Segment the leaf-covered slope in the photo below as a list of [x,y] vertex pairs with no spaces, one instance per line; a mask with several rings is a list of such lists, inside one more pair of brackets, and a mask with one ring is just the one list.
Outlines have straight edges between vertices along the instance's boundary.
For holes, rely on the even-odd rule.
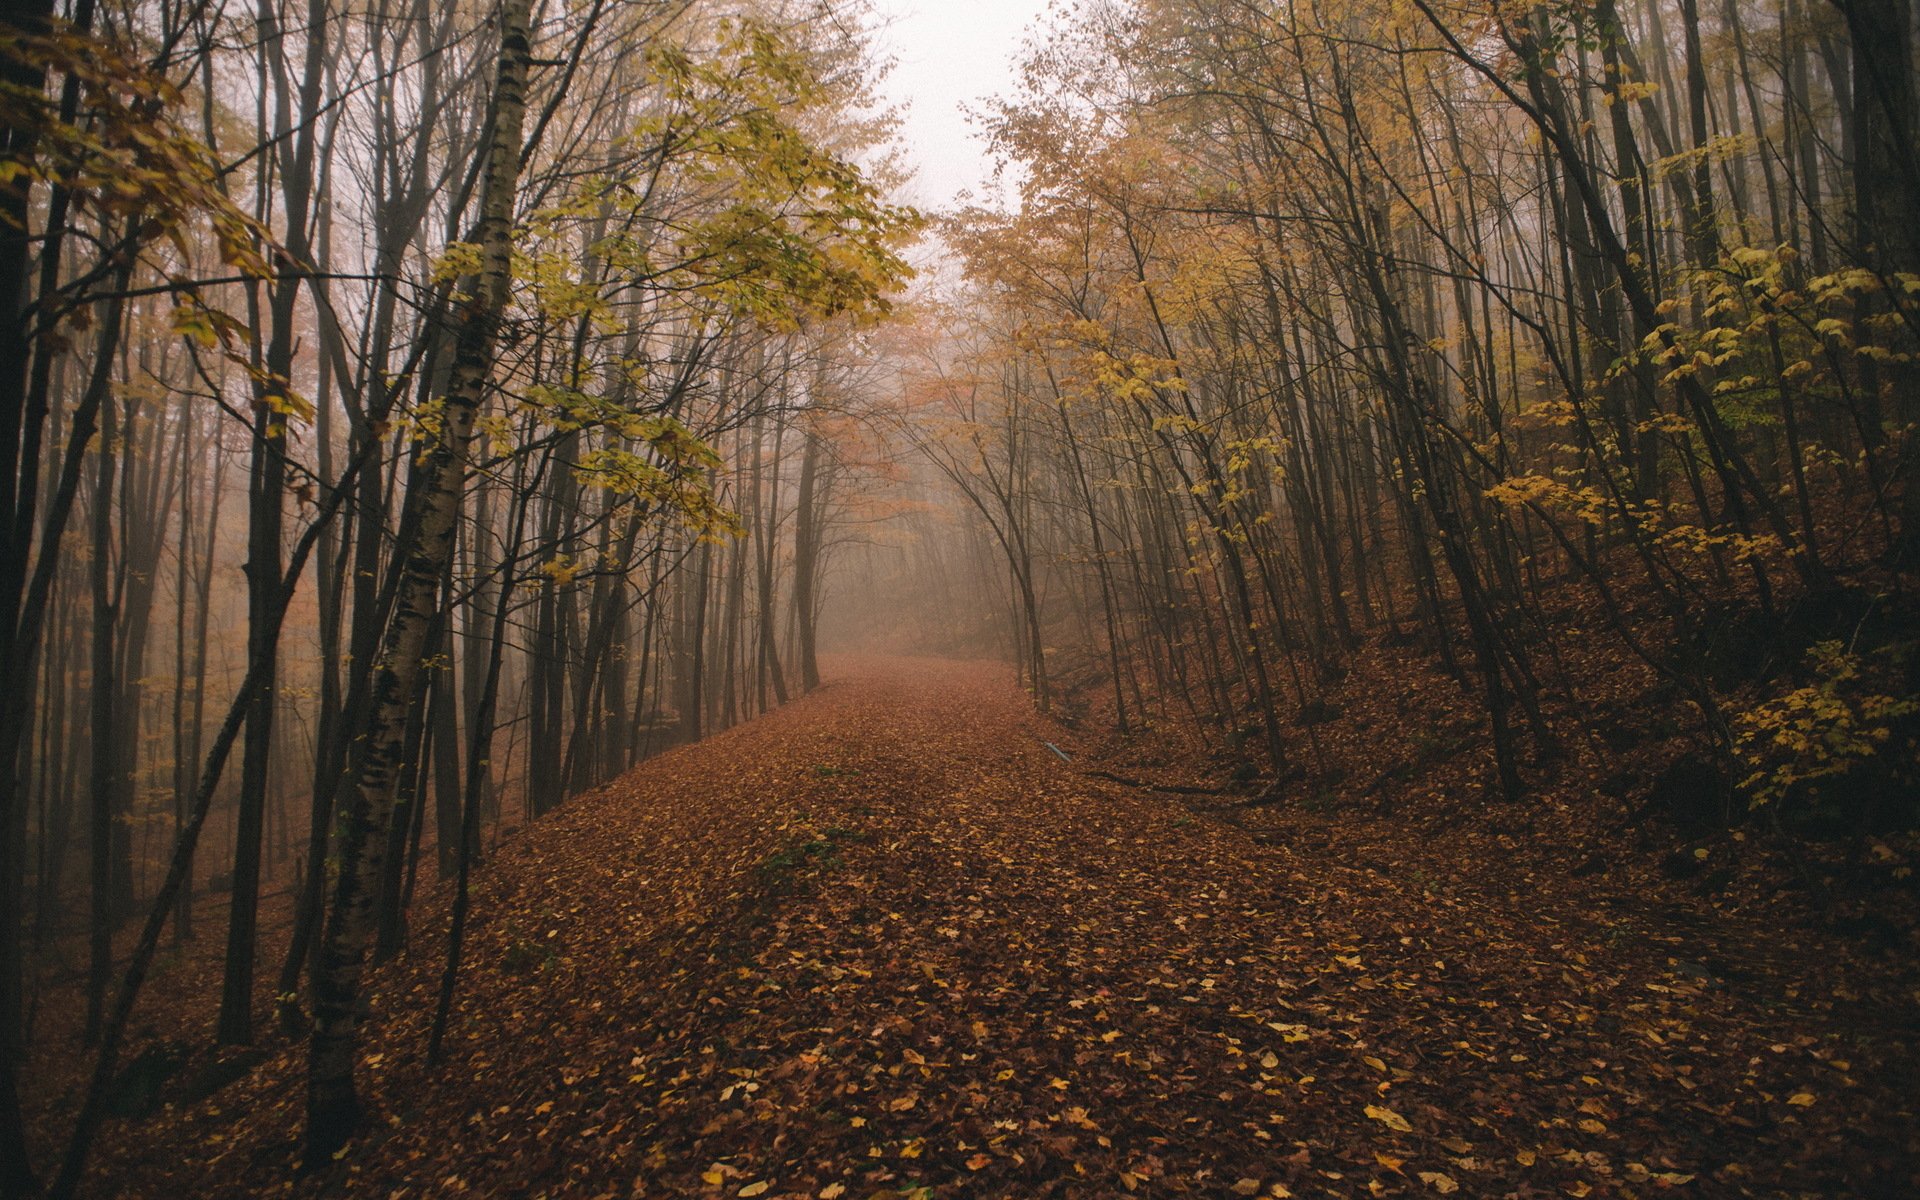
[[[1071,736],[1039,720],[1000,668],[894,660],[850,665],[819,693],[722,736],[662,757],[524,833],[484,873],[477,928],[447,1068],[421,1063],[438,944],[423,926],[414,957],[378,976],[368,1069],[379,1121],[331,1173],[295,1185],[301,1194],[808,1197],[1213,1195],[1895,1195],[1915,1186],[1909,1031],[1706,977],[1658,942],[1587,912],[1573,892],[1502,901],[1500,887],[1434,887],[1442,862],[1413,835],[1361,862],[1331,844],[1295,849],[1161,797],[1089,778],[1042,745]],[[302,1078],[290,1052],[195,1109],[112,1134],[99,1168],[125,1194],[265,1194],[287,1187]]]

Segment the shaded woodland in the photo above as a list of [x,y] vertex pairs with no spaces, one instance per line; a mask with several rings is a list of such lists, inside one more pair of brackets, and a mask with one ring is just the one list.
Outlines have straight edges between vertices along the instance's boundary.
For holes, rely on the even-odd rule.
[[[1005,558],[1014,653],[1043,708],[1052,693],[1048,657],[1064,622],[1101,655],[1115,725],[1186,716],[1254,746],[1247,760],[1276,778],[1312,769],[1288,718],[1323,705],[1357,647],[1381,630],[1416,646],[1477,696],[1493,748],[1494,797],[1520,800],[1530,764],[1563,752],[1544,700],[1578,701],[1584,679],[1567,640],[1591,635],[1656,679],[1663,701],[1703,734],[1731,795],[1871,825],[1912,821],[1899,796],[1912,781],[1912,457],[1916,181],[1910,11],[1541,5],[1516,14],[1413,4],[1341,9],[1195,3],[1103,9],[1058,33],[1027,64],[1035,94],[995,110],[991,136],[1020,181],[1017,212],[963,212],[945,230],[964,261],[969,287],[905,370],[910,421]],[[1748,692],[1789,678],[1853,715],[1858,757],[1830,742],[1813,763],[1784,731],[1795,701]],[[1870,28],[1878,51],[1848,54]]]
[[[24,0],[1,13],[0,426],[0,1186],[6,1195],[74,1195],[142,1057],[142,1003],[195,1008],[237,1078],[259,1062],[232,1047],[300,1047],[305,1167],[325,1170],[362,1129],[368,975],[395,958],[431,963],[425,1059],[456,1057],[464,956],[474,878],[512,834],[646,763],[818,689],[829,648],[1006,659],[1040,711],[1089,738],[1121,786],[1263,809],[1501,823],[1577,808],[1608,833],[1526,824],[1519,835],[1597,875],[1637,859],[1668,880],[1788,892],[1912,962],[1920,817],[1920,143],[1916,10],[1907,0],[1578,0],[1567,2],[1104,0],[1051,14],[1029,42],[1020,89],[982,110],[1001,193],[937,215],[904,206],[873,12],[838,0],[160,3]],[[186,998],[166,980],[188,947],[216,947],[217,988]],[[1710,838],[1752,835],[1778,856],[1723,875]],[[83,1059],[58,1096],[35,1094],[34,1062]]]

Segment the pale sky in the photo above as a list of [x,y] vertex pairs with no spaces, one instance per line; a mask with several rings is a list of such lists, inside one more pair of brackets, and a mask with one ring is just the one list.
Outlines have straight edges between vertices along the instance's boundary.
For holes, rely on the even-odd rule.
[[882,89],[888,99],[908,106],[899,139],[918,172],[904,199],[926,209],[951,207],[960,191],[969,190],[981,201],[992,168],[985,147],[961,112],[961,105],[976,106],[983,98],[1012,92],[1023,37],[1047,8],[1046,0],[873,0],[881,22],[875,48],[898,61]]

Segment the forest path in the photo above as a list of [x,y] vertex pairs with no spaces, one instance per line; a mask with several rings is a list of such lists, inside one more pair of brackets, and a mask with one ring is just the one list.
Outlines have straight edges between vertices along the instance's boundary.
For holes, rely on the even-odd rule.
[[[1042,744],[1068,736],[1035,714],[1002,667],[916,660],[846,662],[824,689],[759,720],[654,760],[512,840],[481,878],[471,956],[447,1067],[421,1062],[439,939],[420,934],[416,956],[380,974],[367,1077],[382,1127],[312,1190],[388,1195],[897,1197],[1521,1195],[1896,1195],[1909,1183],[1912,1101],[1898,1090],[1899,1038],[1822,1026],[1817,1015],[1692,978],[1661,946],[1576,920],[1577,902],[1541,895],[1502,905],[1449,892],[1417,869],[1270,844],[1167,798],[1089,779]],[[299,1058],[295,1048],[179,1121],[160,1146],[122,1143],[100,1165],[121,1180],[239,1195],[283,1179],[298,1122]]]

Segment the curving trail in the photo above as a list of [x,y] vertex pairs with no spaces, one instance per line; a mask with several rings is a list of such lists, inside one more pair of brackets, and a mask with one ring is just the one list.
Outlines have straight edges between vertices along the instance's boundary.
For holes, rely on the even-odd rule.
[[[1695,976],[1660,943],[1589,916],[1576,894],[1496,898],[1434,878],[1454,866],[1409,840],[1403,865],[1290,846],[1161,796],[1090,779],[1043,747],[1073,736],[1035,716],[1001,667],[909,660],[848,663],[822,691],[748,725],[658,758],[511,841],[480,880],[474,953],[446,1068],[421,1063],[439,951],[437,912],[418,919],[415,956],[380,975],[368,1075],[380,1124],[331,1175],[298,1184],[299,1194],[718,1197],[1557,1196],[1914,1195],[1910,1030]],[[283,1190],[298,1122],[299,1058],[291,1048],[211,1100],[154,1125],[108,1130],[97,1193],[257,1195]]]

